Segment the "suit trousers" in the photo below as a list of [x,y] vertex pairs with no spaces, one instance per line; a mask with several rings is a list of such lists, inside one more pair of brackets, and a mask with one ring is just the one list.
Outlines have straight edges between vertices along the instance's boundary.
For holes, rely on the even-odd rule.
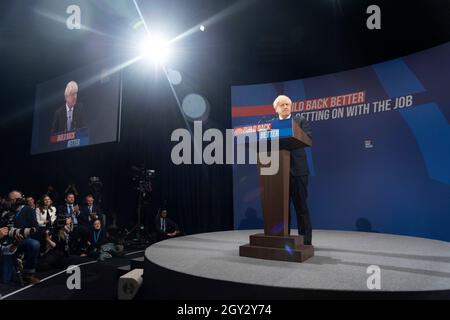
[[[298,229],[298,234],[304,236],[304,243],[307,245],[311,245],[312,239],[312,230],[309,211],[307,204],[307,197],[308,175],[294,176],[290,174],[290,200],[293,203],[296,213]],[[289,212],[289,234],[291,227],[291,212]]]

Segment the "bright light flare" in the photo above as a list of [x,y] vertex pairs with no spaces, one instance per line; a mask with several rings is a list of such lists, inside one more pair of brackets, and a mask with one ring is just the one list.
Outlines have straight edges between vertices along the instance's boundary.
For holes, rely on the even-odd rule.
[[170,53],[169,46],[168,42],[164,40],[161,36],[149,36],[140,43],[139,47],[142,58],[146,60],[155,64],[162,64],[167,62],[170,57]]

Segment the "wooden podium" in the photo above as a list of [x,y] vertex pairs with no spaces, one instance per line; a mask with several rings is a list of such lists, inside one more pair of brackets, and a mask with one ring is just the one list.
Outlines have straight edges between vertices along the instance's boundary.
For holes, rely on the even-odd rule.
[[[256,234],[250,236],[250,243],[239,247],[239,256],[251,257],[263,259],[288,261],[295,262],[303,262],[314,255],[314,249],[312,245],[304,245],[303,236],[293,236],[288,234],[289,212],[290,203],[289,198],[290,158],[290,150],[304,147],[312,145],[312,140],[308,136],[292,118],[289,120],[274,120],[269,125],[272,130],[278,130],[276,137],[279,139],[279,169],[277,174],[273,175],[259,175],[260,185],[260,192],[264,223],[264,233]],[[262,165],[258,163],[258,171],[261,172]]]

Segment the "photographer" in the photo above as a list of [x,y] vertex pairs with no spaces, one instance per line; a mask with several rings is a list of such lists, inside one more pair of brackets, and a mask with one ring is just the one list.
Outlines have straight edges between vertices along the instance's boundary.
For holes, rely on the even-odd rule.
[[25,200],[21,192],[17,191],[9,192],[8,201],[10,208],[9,215],[10,221],[12,220],[14,226],[8,226],[9,235],[8,236],[12,242],[13,246],[17,246],[17,249],[15,253],[16,256],[24,254],[25,264],[24,262],[23,278],[24,282],[31,284],[39,283],[40,281],[34,274],[40,248],[40,242],[30,237],[38,230],[38,225],[34,211],[31,207],[27,206]]

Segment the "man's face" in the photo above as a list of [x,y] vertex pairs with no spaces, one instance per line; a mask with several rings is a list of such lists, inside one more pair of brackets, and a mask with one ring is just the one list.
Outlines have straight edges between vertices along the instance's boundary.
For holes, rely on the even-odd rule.
[[33,207],[35,203],[35,201],[33,197],[27,197],[26,202],[27,200],[27,205],[30,206],[32,206]]
[[66,95],[66,101],[67,105],[71,108],[74,107],[77,101],[77,91],[73,91],[75,92],[71,92],[67,97]]
[[75,196],[71,194],[69,194],[66,198],[66,203],[69,204],[74,204],[75,200]]
[[91,197],[86,197],[86,203],[88,206],[92,206],[94,202],[94,199]]
[[287,98],[286,97],[282,97],[278,102],[276,106],[275,105],[275,110],[281,118],[287,118],[291,113],[292,102]]
[[168,217],[167,216],[167,211],[165,210],[164,209],[161,213],[161,217],[164,218]]

